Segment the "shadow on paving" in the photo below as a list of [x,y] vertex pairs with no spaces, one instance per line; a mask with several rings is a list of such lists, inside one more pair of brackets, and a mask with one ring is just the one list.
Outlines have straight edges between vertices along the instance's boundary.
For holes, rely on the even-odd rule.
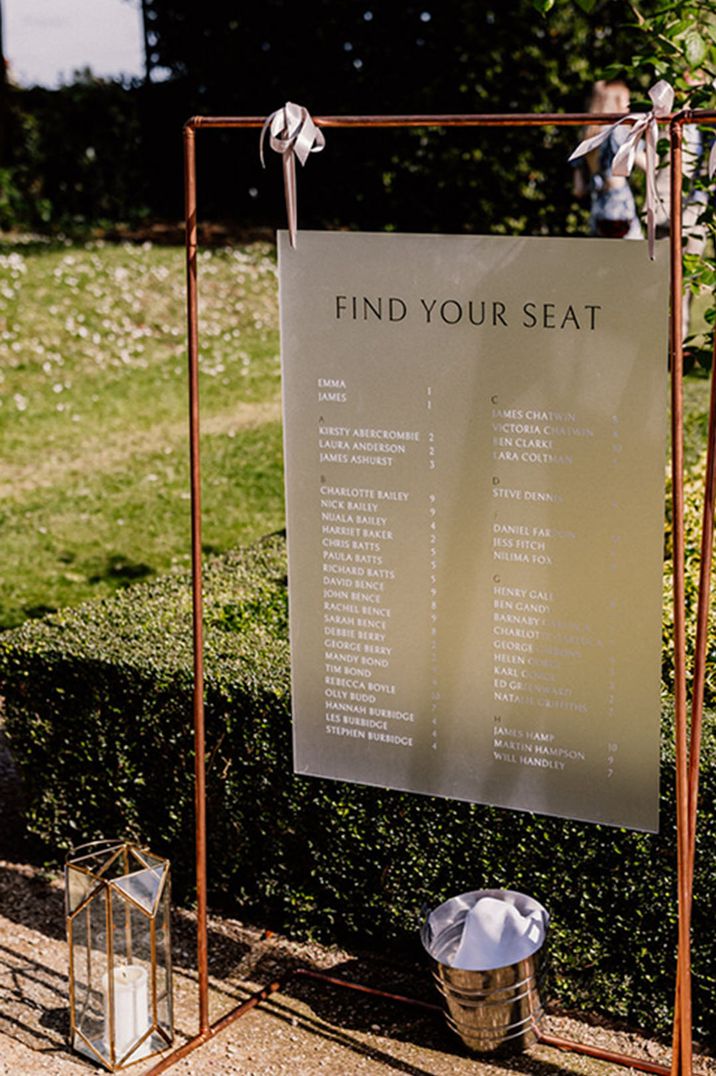
[[[304,981],[294,981],[282,990],[283,994],[301,1000],[311,1008],[311,1014],[301,1014],[296,1024],[296,1011],[275,997],[266,1006],[274,1017],[322,1038],[383,1063],[389,1067],[412,1076],[430,1076],[431,1071],[385,1053],[370,1045],[357,1042],[347,1034],[349,1030],[376,1034],[423,1049],[474,1062],[477,1072],[482,1071],[483,1063],[498,1066],[502,1071],[547,1076],[573,1076],[575,1068],[521,1054],[479,1056],[468,1051],[459,1038],[449,1031],[442,1014],[419,1015],[396,1002],[385,1002],[378,999],[366,1000],[347,997],[348,991],[337,990]],[[340,968],[351,969],[353,962],[348,962]],[[343,977],[349,980],[349,974],[342,972]]]
[[41,957],[30,956],[11,946],[0,944],[0,1034],[14,1040],[35,1053],[74,1057],[67,1043],[69,1029],[68,993],[69,987],[67,975],[52,969]]

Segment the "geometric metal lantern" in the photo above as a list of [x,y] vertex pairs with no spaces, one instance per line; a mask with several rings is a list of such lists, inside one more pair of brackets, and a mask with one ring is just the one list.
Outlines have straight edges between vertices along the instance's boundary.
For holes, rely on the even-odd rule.
[[65,869],[65,899],[69,962],[71,1046],[113,1073],[170,1047],[173,1037],[169,861],[151,853],[132,842],[103,840],[83,845],[67,854]]

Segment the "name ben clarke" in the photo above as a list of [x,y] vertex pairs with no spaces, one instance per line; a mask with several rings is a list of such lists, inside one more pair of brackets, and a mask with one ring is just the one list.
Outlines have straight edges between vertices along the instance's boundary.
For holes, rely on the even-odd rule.
[[382,321],[396,323],[417,317],[421,324],[454,326],[460,324],[479,327],[509,327],[513,325],[525,328],[595,331],[599,326],[599,318],[602,308],[599,304],[526,301],[519,306],[498,300],[491,300],[419,297],[410,304],[405,299],[395,296],[365,296],[335,295],[334,319],[341,321],[368,322]]

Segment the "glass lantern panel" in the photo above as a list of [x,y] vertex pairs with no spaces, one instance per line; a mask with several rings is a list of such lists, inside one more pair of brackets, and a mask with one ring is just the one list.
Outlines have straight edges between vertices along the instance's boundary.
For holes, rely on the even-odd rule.
[[72,855],[70,863],[82,867],[98,877],[104,877],[121,856],[124,845],[120,842],[97,842],[96,846],[88,845],[86,853],[82,848],[78,849],[79,855]]
[[130,854],[134,862],[133,866],[138,866],[144,868],[162,868],[168,865],[168,861],[164,858],[157,856],[143,849],[132,847],[130,850]]
[[107,940],[106,889],[101,889],[93,899],[71,920],[73,982],[74,992],[74,1020],[73,1043],[77,1050],[96,1061],[100,1058],[110,1063],[109,1043],[105,1025],[106,1021],[103,986],[107,973]]
[[161,896],[159,912],[156,920],[155,937],[157,969],[157,1017],[158,1025],[171,1042],[173,1034],[172,962],[171,957],[170,891],[167,883]]
[[160,867],[131,873],[115,880],[112,884],[119,889],[145,910],[148,915],[156,914],[157,902],[164,879],[167,868],[166,864]]
[[[154,1025],[154,998],[155,992],[152,959],[151,919],[127,899],[114,881],[109,889],[112,903],[113,940],[115,958],[113,974],[113,1019],[115,1034],[115,1052],[117,1061],[128,1064],[148,1056],[158,1048],[151,1033]],[[106,1006],[109,1013],[109,998]]]
[[97,885],[97,880],[84,872],[68,864],[65,873],[66,910],[69,915],[74,913]]

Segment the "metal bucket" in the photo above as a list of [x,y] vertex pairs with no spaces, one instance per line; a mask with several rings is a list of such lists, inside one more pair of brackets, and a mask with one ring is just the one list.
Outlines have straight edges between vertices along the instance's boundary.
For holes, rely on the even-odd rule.
[[545,936],[549,915],[537,901],[518,892],[501,890],[481,890],[451,898],[428,915],[421,931],[421,940],[431,959],[436,985],[445,999],[447,1023],[470,1050],[480,1053],[518,1052],[537,1042],[539,1024],[543,1015],[540,988],[544,966],[544,943],[535,951],[515,964],[483,970],[471,970],[450,966],[461,940],[466,915],[482,897],[490,897],[510,903],[524,916],[539,910],[544,916]]

